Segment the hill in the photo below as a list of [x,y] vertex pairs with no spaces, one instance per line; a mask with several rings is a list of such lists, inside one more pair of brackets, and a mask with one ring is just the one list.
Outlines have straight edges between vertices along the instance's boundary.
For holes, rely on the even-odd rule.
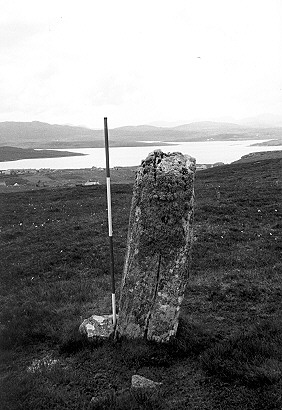
[[256,152],[248,154],[243,156],[238,160],[233,162],[233,164],[256,162],[273,159],[278,159],[278,160],[282,158],[282,150],[279,150],[275,151],[270,151]]
[[[158,145],[158,141],[169,142],[173,142],[217,140],[268,139],[278,139],[282,137],[282,128],[252,128],[230,123],[204,122],[198,122],[174,127],[157,127],[148,125],[120,127],[111,129],[109,131],[110,142],[111,146],[140,146],[144,145],[144,141],[153,141],[153,145]],[[36,121],[32,122],[0,122],[0,146],[4,146],[8,145],[23,148],[30,148],[52,149],[104,147],[104,137],[103,130],[94,130],[87,128],[64,125],[54,125]]]
[[270,140],[259,143],[254,144],[251,146],[282,146],[282,139],[276,139],[274,140]]
[[240,120],[239,123],[240,124],[244,126],[248,126],[255,127],[265,128],[282,127],[282,116],[280,115],[268,114],[262,114],[252,117],[245,118]]
[[227,132],[233,130],[243,130],[247,128],[237,124],[221,122],[206,121],[203,121],[199,122],[195,122],[178,126],[174,127],[175,130],[188,131],[186,130],[201,131],[213,131],[220,132],[225,131]]
[[[30,409],[78,409],[169,410],[188,409],[269,410],[282,408],[282,340],[281,187],[279,177],[282,166],[282,159],[271,159],[258,162],[232,164],[201,171],[197,174],[195,186],[196,198],[192,274],[188,281],[177,336],[171,345],[160,345],[139,340],[99,341],[88,342],[77,331],[82,320],[92,314],[111,313],[111,283],[109,269],[106,186],[62,188],[23,192],[0,193],[0,226],[3,255],[0,259],[1,304],[0,315],[0,376],[1,410]],[[118,296],[126,248],[128,219],[132,194],[132,185],[113,184],[112,191],[116,287]],[[136,373],[162,383],[158,390],[144,391],[130,389],[131,376]]]
[[97,131],[81,127],[77,127],[65,125],[53,125],[46,123],[35,121],[31,122],[0,122],[0,145],[6,145],[24,148],[64,148],[63,144],[66,142],[70,144],[70,147],[84,141],[98,140],[102,140],[103,136],[102,131],[97,132]]

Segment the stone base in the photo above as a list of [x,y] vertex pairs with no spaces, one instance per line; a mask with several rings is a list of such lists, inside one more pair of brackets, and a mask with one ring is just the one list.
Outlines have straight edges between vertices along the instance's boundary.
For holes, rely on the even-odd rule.
[[106,315],[100,316],[96,315],[92,315],[92,316],[84,320],[82,324],[80,325],[79,330],[81,334],[85,334],[89,338],[93,338],[97,337],[108,338],[114,331],[113,320],[113,316],[111,315]]

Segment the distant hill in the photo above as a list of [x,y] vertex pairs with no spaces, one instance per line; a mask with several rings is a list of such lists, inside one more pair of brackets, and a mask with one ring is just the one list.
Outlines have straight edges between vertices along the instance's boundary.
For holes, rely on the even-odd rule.
[[80,156],[85,154],[75,153],[64,151],[41,150],[39,151],[32,149],[25,149],[14,147],[8,146],[0,147],[0,162],[20,160],[22,159],[47,158],[57,157],[76,156]]
[[274,140],[269,140],[264,142],[253,144],[251,145],[254,146],[282,146],[282,139],[278,139]]
[[262,114],[257,116],[245,118],[237,122],[243,126],[262,128],[271,128],[282,127],[282,116],[270,114]]
[[192,130],[197,131],[218,131],[222,132],[223,131],[238,130],[242,130],[246,128],[240,125],[231,123],[207,121],[204,121],[200,122],[194,122],[174,127],[175,130],[186,131]]
[[[109,130],[110,146],[140,146],[145,145],[144,141],[150,141],[157,146],[158,140],[165,143],[172,142],[182,142],[215,140],[222,141],[226,140],[259,139],[282,139],[282,127],[274,128],[253,128],[231,123],[225,123],[206,121],[186,124],[174,127],[158,127],[151,125],[129,126],[115,128]],[[53,125],[46,123],[35,121],[33,122],[0,122],[0,146],[10,146],[22,148],[45,148],[54,149],[104,147],[104,134],[103,130],[97,130],[81,127],[65,125]]]
[[87,128],[64,125],[53,125],[46,123],[35,121],[31,122],[4,122],[0,123],[0,145],[4,145],[15,146],[25,148],[60,148],[62,143],[66,142],[70,143],[70,146],[78,144],[81,141],[85,141],[95,139],[102,139],[103,135],[102,131],[95,131]]

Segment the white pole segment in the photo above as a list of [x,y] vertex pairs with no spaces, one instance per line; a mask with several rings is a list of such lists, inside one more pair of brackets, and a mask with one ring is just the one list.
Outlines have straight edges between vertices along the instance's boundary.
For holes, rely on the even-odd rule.
[[116,324],[116,297],[115,293],[112,293],[112,305],[113,321],[113,325],[115,328]]

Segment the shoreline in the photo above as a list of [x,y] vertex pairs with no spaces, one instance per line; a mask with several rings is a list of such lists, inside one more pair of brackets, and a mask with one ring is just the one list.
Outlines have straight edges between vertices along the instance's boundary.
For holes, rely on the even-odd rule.
[[[104,167],[90,167],[92,168],[64,169],[53,169],[43,168],[38,170],[34,169],[25,169],[6,171],[0,171],[0,193],[4,193],[26,191],[35,191],[45,189],[68,188],[83,187],[83,189],[97,185],[106,185],[106,173]],[[265,160],[282,159],[282,150],[275,151],[267,151],[251,153],[243,156],[238,160],[230,164],[226,164],[219,162],[212,164],[197,164],[197,172],[204,172],[215,167],[228,166],[235,164],[244,164],[247,162],[252,162],[257,163]],[[138,166],[127,166],[123,167],[111,167],[111,184],[133,184],[135,179],[135,174]]]

